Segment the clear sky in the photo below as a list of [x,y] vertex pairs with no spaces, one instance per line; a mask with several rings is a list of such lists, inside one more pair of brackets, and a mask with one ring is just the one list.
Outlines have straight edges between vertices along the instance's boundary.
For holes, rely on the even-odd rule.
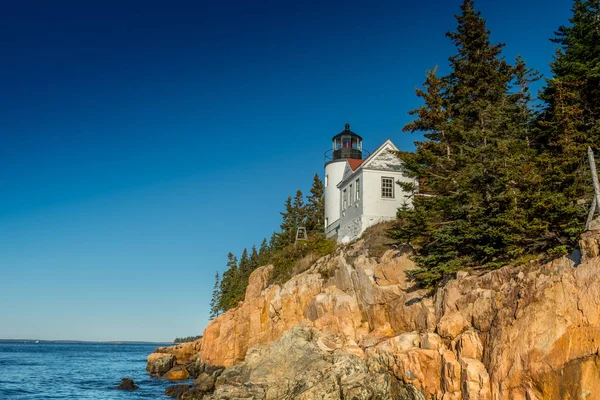
[[[229,250],[239,255],[242,249],[260,241],[278,228],[283,201],[297,189],[308,190],[314,173],[323,171],[323,152],[330,147],[330,137],[342,130],[346,119],[371,150],[389,137],[401,148],[410,149],[415,137],[400,131],[409,118],[407,112],[419,104],[413,89],[424,81],[425,71],[439,64],[444,71],[454,50],[444,33],[455,28],[461,0],[399,1],[167,1],[22,1],[3,2],[0,20],[0,338],[108,340],[164,340],[201,333],[206,324],[215,271],[223,271]],[[493,40],[507,43],[505,54],[512,59],[520,52],[529,64],[546,74],[555,46],[547,39],[570,15],[571,0],[478,0],[477,5],[489,23]]]

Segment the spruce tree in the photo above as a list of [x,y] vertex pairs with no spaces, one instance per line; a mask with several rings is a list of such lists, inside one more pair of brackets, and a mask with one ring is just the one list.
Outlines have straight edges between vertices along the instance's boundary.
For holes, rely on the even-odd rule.
[[296,223],[296,216],[294,208],[292,204],[292,199],[289,195],[284,204],[285,211],[279,213],[282,215],[282,221],[280,227],[281,231],[277,235],[276,243],[280,246],[286,246],[293,243],[295,237]]
[[485,21],[475,9],[473,0],[465,0],[461,7],[457,30],[447,34],[457,48],[457,54],[450,57],[451,73],[439,78],[435,70],[428,72],[424,87],[416,93],[423,99],[424,105],[410,113],[417,118],[405,127],[404,131],[424,133],[425,140],[416,143],[416,152],[398,152],[408,176],[414,179],[414,183],[404,184],[404,189],[413,191],[413,209],[405,208],[399,210],[399,221],[391,232],[392,236],[402,241],[411,241],[418,249],[416,278],[425,285],[431,286],[461,268],[471,266],[497,267],[527,252],[524,245],[530,235],[536,236],[538,227],[529,223],[526,204],[530,197],[527,192],[540,179],[533,165],[535,152],[527,144],[528,137],[523,120],[530,120],[527,84],[536,77],[519,59],[513,67],[502,56],[502,44],[491,44]]
[[260,266],[259,263],[259,255],[255,244],[254,246],[253,244],[249,258],[249,266],[250,273],[252,272]]
[[305,226],[306,222],[306,216],[307,212],[306,208],[304,204],[304,199],[303,194],[301,190],[297,190],[296,195],[295,195],[292,208],[294,225],[294,238],[295,240],[296,229],[301,226]]
[[562,97],[555,92],[566,89],[577,98],[570,100],[570,103],[577,102],[582,110],[580,130],[584,131],[589,142],[598,144],[600,113],[600,0],[575,0],[572,10],[572,16],[569,20],[570,24],[559,27],[552,41],[558,45],[557,52],[551,65],[552,77],[547,82],[543,92],[542,97],[550,107]]
[[222,275],[220,295],[218,300],[219,310],[226,311],[233,307],[237,304],[235,300],[237,296],[239,275],[237,258],[230,252],[227,256],[228,258],[227,267],[226,271]]
[[309,196],[307,196],[306,215],[306,225],[307,231],[324,231],[324,186],[318,174],[315,173]]
[[266,238],[264,238],[259,248],[258,255],[258,265],[260,266],[264,266],[268,264],[271,256],[271,249],[268,242],[267,242]]
[[240,276],[248,276],[251,271],[250,259],[249,258],[248,252],[246,248],[244,248],[242,254],[240,258],[239,265]]
[[269,243],[269,251],[271,254],[281,248],[280,237],[280,236],[277,232],[273,232],[270,238]]
[[211,320],[215,318],[219,315],[220,308],[221,285],[219,272],[217,270],[215,277],[215,282],[214,286],[211,300],[210,305],[210,315],[209,317]]
[[548,224],[548,237],[554,238],[551,248],[557,254],[565,253],[572,247],[576,245],[578,237],[585,227],[586,209],[591,198],[591,182],[582,178],[587,167],[585,160],[586,148],[590,146],[597,151],[600,143],[600,0],[575,0],[569,25],[559,27],[552,41],[558,45],[557,51],[551,66],[552,76],[548,79],[540,97],[544,102],[544,107],[539,120],[538,131],[538,146],[540,150],[539,167],[544,171],[543,200],[537,204],[537,211]]

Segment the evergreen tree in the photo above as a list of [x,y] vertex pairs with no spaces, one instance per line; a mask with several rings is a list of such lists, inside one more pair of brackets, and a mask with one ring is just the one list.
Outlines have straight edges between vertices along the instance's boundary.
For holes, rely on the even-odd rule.
[[264,238],[259,248],[258,255],[258,265],[260,266],[264,266],[268,264],[271,256],[271,249],[268,242],[267,242],[266,238]]
[[289,195],[284,204],[285,210],[284,212],[279,212],[282,216],[282,222],[280,226],[281,232],[277,234],[276,238],[276,242],[278,246],[285,246],[294,242],[295,237],[296,227],[296,214],[294,208],[292,204],[292,199]]
[[215,282],[214,286],[211,300],[210,305],[210,314],[209,318],[212,320],[219,315],[220,307],[221,284],[219,272],[217,270],[215,277]]
[[278,233],[274,232],[273,233],[270,238],[269,243],[269,253],[271,254],[281,248],[280,239]]
[[250,258],[249,260],[248,252],[246,248],[244,248],[242,254],[240,258],[239,265],[240,276],[249,276],[249,275],[251,271]]
[[584,230],[586,209],[591,197],[591,188],[590,181],[583,180],[582,176],[587,166],[584,162],[587,146],[597,150],[600,143],[600,0],[574,0],[570,25],[559,27],[552,41],[558,44],[557,52],[551,65],[552,77],[548,79],[540,97],[544,102],[544,108],[541,114],[538,129],[538,146],[541,152],[539,167],[544,171],[543,200],[536,205],[536,210],[548,224],[548,236],[553,238],[552,249],[558,254],[567,252],[569,248],[575,245],[580,233]]
[[313,183],[310,190],[310,194],[307,198],[308,202],[306,206],[306,227],[308,231],[324,231],[324,184],[316,173],[313,178]]
[[294,238],[295,240],[296,229],[301,226],[305,226],[307,212],[304,203],[304,198],[301,190],[297,190],[296,195],[295,195],[292,208],[294,225]]
[[257,251],[256,245],[253,245],[251,251],[250,258],[249,256],[250,273],[257,269],[260,265],[259,264],[259,255]]
[[572,10],[573,16],[569,19],[570,25],[561,26],[555,33],[555,37],[551,40],[559,46],[551,66],[553,76],[547,81],[541,97],[545,100],[550,109],[565,97],[556,92],[567,90],[574,97],[569,99],[569,104],[578,103],[581,110],[580,123],[579,129],[585,132],[588,143],[598,144],[600,132],[600,66],[600,0],[575,0]]
[[[461,7],[457,30],[447,34],[457,48],[457,54],[449,58],[452,69],[448,75],[439,78],[435,70],[428,72],[424,88],[416,93],[425,101],[423,106],[411,112],[417,118],[405,127],[405,131],[424,132],[425,140],[416,143],[416,152],[398,152],[405,166],[407,176],[414,178],[414,183],[403,184],[404,189],[413,191],[413,209],[405,208],[399,210],[399,222],[391,232],[393,237],[403,241],[411,241],[418,249],[416,278],[426,285],[430,286],[461,268],[468,266],[497,267],[524,253],[528,235],[538,235],[540,227],[530,223],[525,202],[532,200],[528,192],[540,178],[533,166],[535,152],[527,145],[528,135],[524,121],[529,121],[531,112],[527,103],[528,83],[536,77],[520,59],[513,67],[502,56],[502,44],[491,44],[484,19],[475,9],[473,0],[465,0]],[[424,188],[423,192],[417,191],[417,181]]]
[[220,311],[226,311],[233,307],[237,304],[236,299],[238,291],[238,279],[239,281],[238,263],[237,258],[230,252],[228,255],[227,269],[222,275],[220,295],[218,301]]

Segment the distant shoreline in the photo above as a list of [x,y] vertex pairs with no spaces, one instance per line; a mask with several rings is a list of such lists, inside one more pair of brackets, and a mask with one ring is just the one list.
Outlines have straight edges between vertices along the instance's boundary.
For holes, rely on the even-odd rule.
[[0,344],[16,343],[27,344],[132,344],[173,345],[173,342],[159,342],[137,341],[92,341],[70,340],[51,340],[29,339],[0,339]]

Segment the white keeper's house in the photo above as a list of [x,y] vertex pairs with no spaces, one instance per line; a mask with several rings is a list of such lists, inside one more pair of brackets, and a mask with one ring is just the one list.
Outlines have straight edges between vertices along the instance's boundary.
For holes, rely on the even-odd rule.
[[350,125],[346,124],[344,130],[332,138],[332,149],[325,152],[325,232],[328,237],[336,236],[339,243],[347,243],[358,239],[367,228],[377,223],[394,219],[398,208],[406,204],[411,206],[411,200],[396,182],[401,181],[411,182],[402,173],[402,162],[391,152],[399,149],[388,139],[364,159],[362,137],[350,130]]

